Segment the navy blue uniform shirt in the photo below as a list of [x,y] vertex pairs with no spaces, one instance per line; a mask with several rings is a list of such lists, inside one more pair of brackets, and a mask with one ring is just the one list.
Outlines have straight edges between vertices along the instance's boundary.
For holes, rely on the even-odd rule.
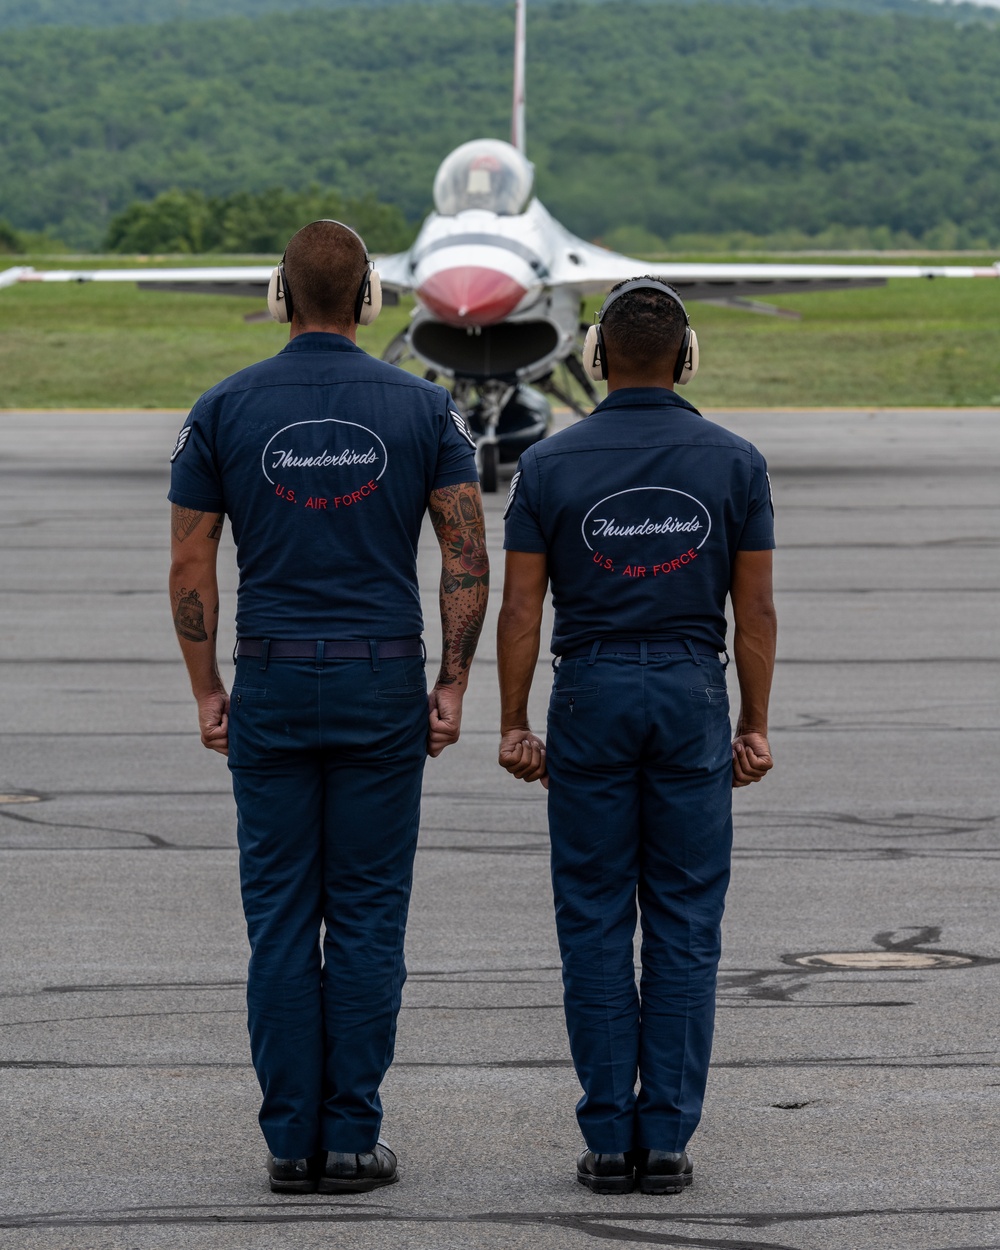
[[725,648],[725,606],[736,551],[773,549],[773,512],[764,458],[750,443],[702,417],[694,407],[664,387],[616,389],[583,421],[530,448],[520,459],[505,510],[505,549],[546,554],[555,612],[552,650],[556,655],[602,638],[693,641],[720,650]]
[[231,520],[240,574],[236,621],[238,636],[295,639],[407,638],[419,635],[423,627],[415,565],[418,537],[430,492],[444,486],[477,479],[473,442],[447,391],[367,355],[342,335],[308,332],[293,339],[276,356],[240,371],[200,397],[179,435],[173,455],[170,501],[203,512],[225,512]]

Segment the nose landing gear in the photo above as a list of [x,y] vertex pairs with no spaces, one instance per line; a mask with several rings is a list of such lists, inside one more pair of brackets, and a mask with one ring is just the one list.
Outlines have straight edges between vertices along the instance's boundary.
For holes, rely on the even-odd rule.
[[505,409],[517,390],[516,384],[491,380],[478,386],[478,401],[470,414],[470,423],[477,440],[477,458],[481,487],[484,493],[495,493],[498,488],[500,459],[499,426]]

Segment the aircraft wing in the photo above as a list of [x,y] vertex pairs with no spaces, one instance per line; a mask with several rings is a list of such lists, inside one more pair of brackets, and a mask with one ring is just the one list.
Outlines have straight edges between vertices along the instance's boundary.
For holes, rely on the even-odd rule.
[[620,281],[645,273],[660,277],[675,287],[683,297],[694,300],[722,300],[828,289],[842,289],[882,285],[890,278],[1000,278],[1000,262],[990,267],[920,265],[916,266],[789,263],[692,263],[653,261],[630,258],[571,237],[565,248],[560,248],[547,280],[554,286],[573,286],[583,294],[604,293]]
[[412,289],[412,272],[410,264],[410,251],[373,257],[374,263],[384,289],[399,292],[404,292]]
[[14,284],[22,280],[23,276],[31,272],[30,268],[24,267],[12,267],[0,273],[0,289]]
[[18,282],[136,282],[141,289],[250,296],[265,296],[273,265],[261,266],[215,266],[176,268],[83,269],[73,270],[38,270],[23,267],[0,274],[0,286]]
[[[48,270],[36,270],[30,267],[14,267],[0,273],[0,288],[20,282],[135,282],[142,290],[169,290],[190,293],[265,296],[273,266],[195,266],[183,268],[151,268]],[[412,288],[408,251],[374,258],[383,286],[389,291],[406,291]]]

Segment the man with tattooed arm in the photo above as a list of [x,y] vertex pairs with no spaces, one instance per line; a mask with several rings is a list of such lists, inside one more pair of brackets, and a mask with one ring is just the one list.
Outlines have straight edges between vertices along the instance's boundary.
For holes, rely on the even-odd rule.
[[[447,391],[369,357],[356,344],[356,326],[378,314],[378,283],[360,237],[341,223],[319,220],[294,235],[272,280],[269,302],[277,319],[290,322],[290,343],[277,354],[228,378],[199,398],[180,433],[172,458],[172,558],[170,582],[175,628],[191,681],[204,747],[228,756],[237,808],[242,893],[251,950],[247,996],[251,1053],[262,1091],[261,1119],[271,1190],[294,1193],[363,1191],[398,1180],[395,1154],[379,1138],[382,1115],[379,1088],[391,1059],[405,970],[403,950],[425,756],[436,756],[459,738],[463,698],[486,607],[489,573],[473,442]],[[421,520],[428,509],[441,550],[442,666],[429,696],[426,689],[416,562]],[[218,539],[229,516],[239,565],[235,680],[228,694],[216,665]]]

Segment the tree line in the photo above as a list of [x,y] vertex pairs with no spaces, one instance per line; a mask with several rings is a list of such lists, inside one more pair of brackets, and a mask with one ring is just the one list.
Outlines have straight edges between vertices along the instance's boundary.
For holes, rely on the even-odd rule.
[[[334,10],[361,6],[386,7],[415,2],[411,0],[156,0],[155,4],[147,0],[0,0],[0,28],[50,26],[103,27],[138,24],[161,24],[177,20],[195,20],[234,16],[256,17],[271,13],[307,9]],[[982,7],[959,0],[724,0],[728,3],[753,4],[771,8],[819,7],[866,12],[905,12],[940,20],[983,21]],[[513,0],[477,0],[481,5],[511,9]],[[560,0],[532,0],[532,9],[544,4]],[[446,3],[450,0],[417,0],[425,4]],[[590,3],[602,3],[606,0],[586,0]],[[693,4],[700,0],[684,0]]]
[[343,221],[361,234],[372,251],[389,252],[407,248],[414,232],[397,206],[379,203],[370,196],[354,200],[345,199],[335,191],[313,187],[298,193],[272,186],[259,193],[239,192],[229,196],[209,197],[198,191],[169,190],[148,203],[134,203],[112,219],[104,240],[103,251],[129,253],[280,253],[293,232],[307,222],[325,217]]
[[[532,8],[528,62],[528,146],[540,198],[574,232],[623,247],[622,238],[645,239],[651,248],[681,238],[737,232],[749,237],[877,237],[893,243],[947,239],[949,248],[1000,245],[1000,27],[990,11],[977,21],[914,14],[706,3],[553,0]],[[178,238],[191,251],[213,239],[220,248],[268,238],[261,212],[281,213],[284,197],[333,196],[340,205],[369,203],[400,215],[375,227],[402,238],[429,211],[434,170],[450,148],[473,137],[508,134],[512,31],[510,7],[441,1],[97,29],[43,28],[5,31],[0,48],[0,215],[17,231],[46,231],[76,249],[107,246],[111,223],[130,210],[127,228],[138,240],[151,211],[129,208],[176,192],[187,216]]]

